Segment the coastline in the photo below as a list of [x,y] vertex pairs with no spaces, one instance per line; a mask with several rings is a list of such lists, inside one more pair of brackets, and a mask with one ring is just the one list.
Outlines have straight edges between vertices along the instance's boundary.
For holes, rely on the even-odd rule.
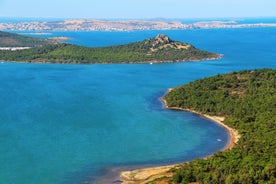
[[[179,168],[184,163],[179,163],[181,164],[176,164],[164,166],[155,167],[139,169],[130,171],[122,171],[120,174],[120,178],[122,182],[122,184],[145,184],[154,180],[158,178],[162,178],[160,184],[165,182],[168,181],[168,177],[172,177],[173,176],[173,172],[172,170]],[[164,108],[174,110],[184,111],[194,113],[198,115],[206,118],[221,126],[227,130],[229,137],[229,139],[227,143],[223,149],[219,150],[220,151],[224,151],[231,150],[239,140],[240,136],[238,133],[238,131],[230,127],[223,123],[225,117],[216,116],[212,116],[205,114],[200,113],[196,111],[189,109],[185,109],[177,107],[170,107],[167,105],[167,101],[162,97],[160,99],[163,103]],[[204,157],[204,159],[207,159],[213,155],[214,154]],[[167,92],[169,92],[173,90],[173,88],[169,88]]]
[[[56,62],[44,61],[46,62],[40,61],[20,61],[2,60],[0,57],[0,61],[4,62],[5,63],[17,63],[36,64],[71,64],[76,65],[74,64],[81,65],[86,65],[101,64],[105,65],[106,64],[143,64],[157,64],[168,63],[172,63],[191,62],[199,62],[217,60],[219,60],[225,55],[221,54],[217,54],[217,57],[213,57],[201,59],[179,60],[174,60],[176,61],[170,60],[159,61],[155,60],[148,61],[144,61],[138,62],[140,61],[134,62]],[[1,48],[0,50],[1,52]]]
[[[191,109],[185,109],[177,107],[168,107],[167,103],[162,96],[161,101],[163,102],[164,106],[166,109],[177,110],[189,112],[193,113],[206,118],[213,121],[221,126],[226,129],[229,135],[229,140],[225,147],[220,151],[222,151],[231,150],[238,141],[240,137],[239,133],[238,135],[238,130],[236,130],[223,123],[223,122],[225,119],[225,117],[217,116],[212,116],[205,114],[200,113]],[[171,88],[168,91],[174,90]]]

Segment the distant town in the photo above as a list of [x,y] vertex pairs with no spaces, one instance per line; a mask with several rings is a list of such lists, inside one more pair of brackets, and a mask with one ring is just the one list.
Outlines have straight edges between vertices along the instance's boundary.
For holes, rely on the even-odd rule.
[[186,24],[178,21],[168,21],[134,20],[63,20],[65,21],[43,22],[10,22],[0,23],[0,30],[7,30],[38,31],[124,31],[147,30],[174,30],[197,29],[224,28],[236,28],[259,27],[276,27],[276,23],[249,23],[251,24],[238,23],[234,21],[213,21],[190,23]]

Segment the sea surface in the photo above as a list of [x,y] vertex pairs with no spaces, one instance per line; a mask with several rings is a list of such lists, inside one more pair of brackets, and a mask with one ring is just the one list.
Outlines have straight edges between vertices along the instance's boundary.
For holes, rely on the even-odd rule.
[[133,166],[145,166],[160,165],[188,161],[200,157],[204,157],[224,148],[229,138],[225,129],[211,121],[191,113],[179,111],[165,110],[159,98],[171,88],[208,76],[247,69],[270,68],[276,68],[276,28],[247,28],[245,29],[214,29],[171,31],[100,32],[49,32],[49,34],[38,35],[31,32],[18,32],[22,34],[44,37],[66,36],[72,38],[67,42],[92,47],[99,47],[139,41],[163,33],[175,40],[192,43],[195,47],[225,55],[222,59],[208,61],[177,63],[147,64],[95,64],[91,65],[59,64],[0,63],[0,145],[0,183],[11,184],[72,184],[95,183],[99,177],[111,177],[108,173],[114,168],[122,168],[127,169]]

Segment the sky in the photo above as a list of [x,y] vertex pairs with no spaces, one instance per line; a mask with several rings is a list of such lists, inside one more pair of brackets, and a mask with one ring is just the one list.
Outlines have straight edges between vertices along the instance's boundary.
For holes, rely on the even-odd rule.
[[0,17],[11,17],[34,18],[84,18],[107,19],[137,19],[160,18],[228,18],[251,17],[276,17],[276,0],[0,0]]

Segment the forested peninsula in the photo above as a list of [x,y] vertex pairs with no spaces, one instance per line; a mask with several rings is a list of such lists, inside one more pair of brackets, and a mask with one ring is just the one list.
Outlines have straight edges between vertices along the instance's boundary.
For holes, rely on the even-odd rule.
[[193,45],[172,40],[167,35],[160,34],[153,38],[147,39],[140,42],[129,43],[129,44],[113,46],[97,48],[92,48],[65,43],[54,42],[47,40],[29,49],[17,50],[6,50],[4,49],[0,50],[0,60],[7,61],[53,63],[81,63],[85,64],[100,63],[142,63],[165,62],[171,62],[192,61],[199,60],[218,59],[221,55],[197,49]]
[[[204,115],[224,117],[223,123],[227,126],[237,130],[240,136],[238,142],[230,149],[218,152],[207,158],[197,159],[188,163],[165,167],[144,169],[124,172],[128,177],[125,183],[130,182],[134,184],[150,183],[155,184],[173,183],[178,184],[209,184],[213,183],[224,184],[272,184],[276,183],[276,108],[276,69],[260,69],[258,70],[249,70],[210,77],[192,82],[186,85],[175,88],[169,91],[163,98],[168,108],[181,110],[192,111]],[[145,179],[137,180],[137,178],[141,178],[147,172]]]
[[211,77],[193,82],[183,86],[174,89],[163,97],[169,107],[175,107],[192,110],[205,114],[225,117],[225,124],[239,131],[241,137],[237,145],[230,151],[216,153],[211,157],[206,160],[202,159],[198,159],[185,165],[181,169],[177,170],[172,179],[174,183],[189,183],[193,182],[204,183],[224,183],[228,184],[233,183],[264,183],[269,184],[276,183],[276,124],[276,70],[270,69],[264,69],[260,70],[249,70]]

